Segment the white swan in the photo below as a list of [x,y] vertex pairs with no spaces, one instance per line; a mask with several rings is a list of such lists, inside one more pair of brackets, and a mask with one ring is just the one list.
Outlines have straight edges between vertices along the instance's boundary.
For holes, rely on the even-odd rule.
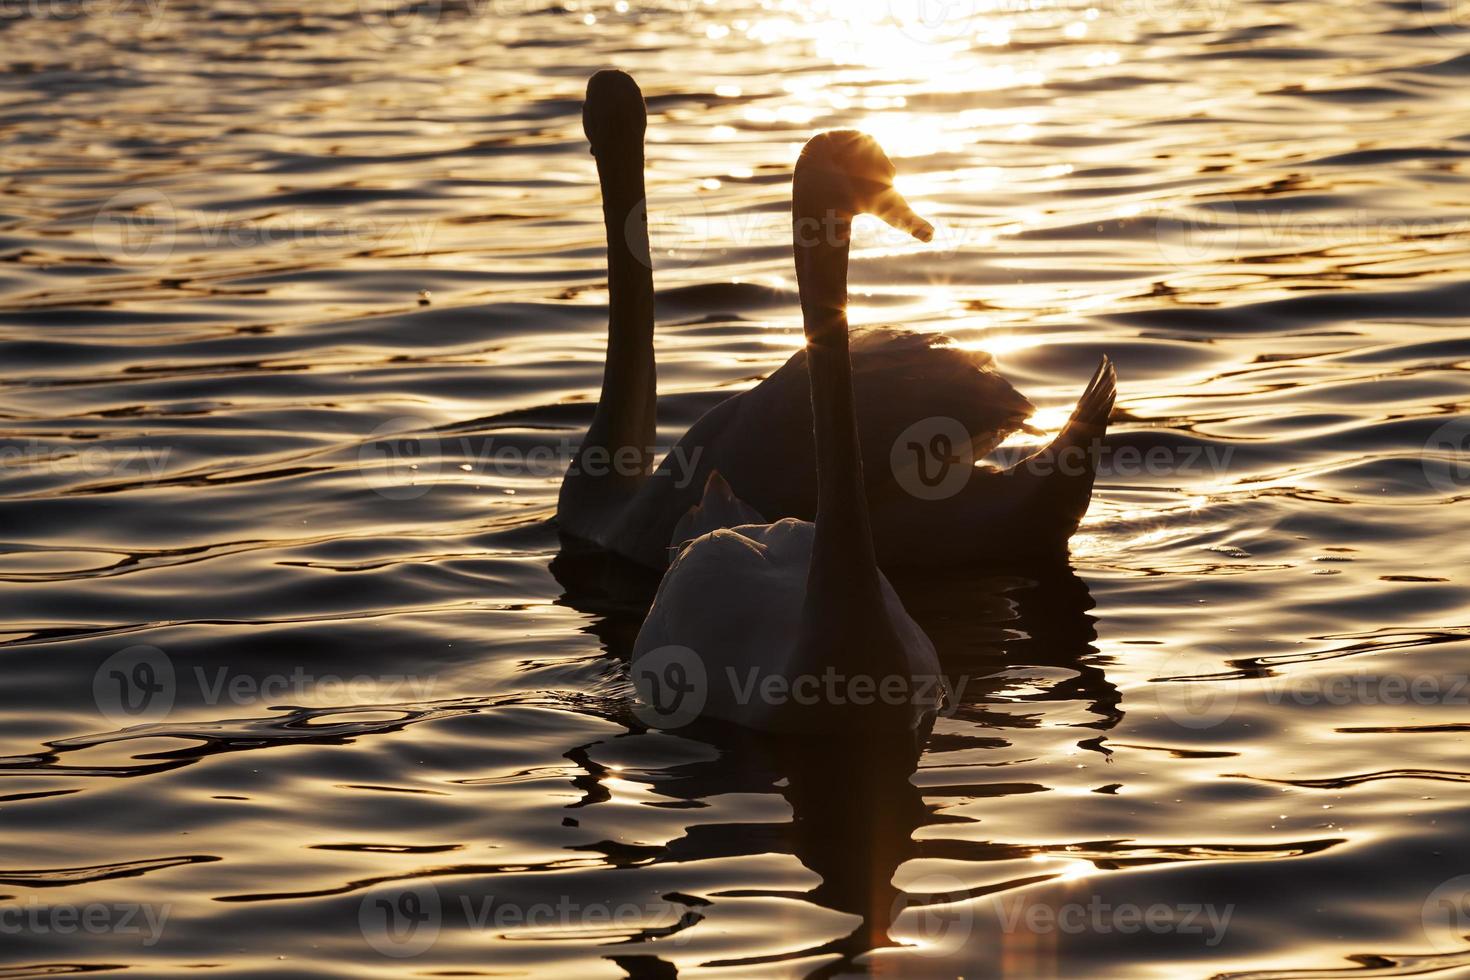
[[[846,315],[848,238],[855,213],[873,213],[921,237],[929,230],[887,184],[866,180],[877,146],[843,133],[825,133],[809,141],[795,167],[793,217],[815,439],[817,504],[815,523],[791,519],[712,530],[685,544],[669,567],[634,646],[632,676],[676,663],[675,687],[698,699],[698,714],[761,730],[799,730],[891,722],[914,728],[939,701],[939,666],[933,645],[907,613],[877,565],[865,493]],[[715,472],[710,478],[701,507],[720,522],[741,507]],[[658,675],[640,689],[660,690]]]
[[[653,288],[642,194],[644,103],[635,81],[620,71],[595,74],[588,87],[583,123],[598,163],[608,235],[610,308],[608,358],[597,413],[586,442],[562,487],[557,519],[563,531],[656,569],[665,568],[675,527],[700,500],[710,473],[719,471],[739,499],[767,518],[815,516],[817,501],[806,350],[799,351],[761,384],[730,397],[699,418],[650,476],[654,428]],[[1090,503],[1097,446],[1112,410],[1116,378],[1105,357],[1067,425],[1047,448],[1007,470],[971,467],[1030,417],[1034,407],[993,370],[991,355],[952,347],[943,335],[880,328],[853,332],[850,344],[852,379],[860,408],[858,423],[877,557],[884,566],[941,564],[1062,553]],[[871,137],[848,131],[831,135],[834,153],[846,156],[852,181],[861,183],[883,218],[926,239],[933,233],[893,188],[894,167]],[[957,459],[964,467],[939,495],[913,493],[912,469],[918,464],[950,466]],[[605,461],[621,451],[624,466],[583,466],[584,461]],[[926,461],[905,454],[932,450],[944,457]]]

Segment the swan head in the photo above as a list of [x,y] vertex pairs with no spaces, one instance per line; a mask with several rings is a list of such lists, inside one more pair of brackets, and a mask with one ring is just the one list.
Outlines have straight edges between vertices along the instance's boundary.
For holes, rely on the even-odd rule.
[[895,167],[877,141],[868,134],[853,130],[836,130],[818,134],[807,142],[797,162],[794,177],[794,207],[797,217],[818,218],[831,214],[844,222],[861,213],[871,214],[924,242],[932,241],[934,231],[932,225],[916,214],[894,185]]
[[626,149],[631,145],[641,148],[646,130],[647,118],[643,94],[632,76],[619,69],[599,70],[588,82],[583,109],[583,127],[594,156]]

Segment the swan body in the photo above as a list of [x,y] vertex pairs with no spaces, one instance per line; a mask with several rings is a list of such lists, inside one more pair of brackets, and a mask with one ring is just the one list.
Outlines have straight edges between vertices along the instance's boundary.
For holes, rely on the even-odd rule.
[[[890,186],[873,187],[861,177],[874,170],[892,175],[892,166],[874,141],[846,131],[815,136],[802,151],[793,186],[793,226],[804,324],[817,505],[814,522],[794,519],[701,531],[705,525],[748,510],[716,471],[706,481],[703,498],[677,531],[677,549],[635,643],[631,669],[640,692],[676,689],[695,693],[698,714],[765,731],[848,730],[856,726],[916,730],[941,701],[940,668],[933,644],[909,615],[877,565],[865,487],[846,306],[848,242],[852,217],[871,212],[921,238],[932,232]],[[657,686],[670,650],[683,658],[664,688]],[[801,232],[814,221],[826,222],[834,232],[807,240]],[[788,381],[783,377],[773,389],[778,399]]]
[[[832,656],[828,665],[797,668],[811,658],[802,647],[807,580],[815,541],[816,524],[789,518],[769,524],[749,524],[712,530],[682,547],[670,565],[634,646],[632,669],[635,675],[644,656],[675,646],[696,652],[706,693],[701,715],[762,731],[819,728],[839,724],[842,708],[863,709],[865,685],[855,680],[866,675],[844,658]],[[907,612],[887,579],[880,575],[882,612],[892,625],[903,660],[892,672],[880,672],[878,678],[900,677],[898,698],[910,702],[915,721],[940,705],[940,665],[932,642]],[[780,703],[813,692],[826,699],[834,689],[847,704],[822,705],[830,710],[803,718],[800,709],[814,706]],[[775,703],[760,696],[759,685],[779,678]],[[807,670],[808,682],[797,681],[797,670]]]
[[[764,381],[723,401],[697,420],[656,468],[652,467],[654,436],[653,290],[646,233],[634,210],[642,198],[644,108],[636,83],[622,72],[600,72],[590,82],[583,121],[598,161],[609,240],[610,327],[608,360],[598,411],[584,447],[631,447],[648,465],[634,473],[599,478],[569,476],[562,489],[557,518],[563,531],[655,569],[667,567],[671,537],[690,509],[700,505],[709,474],[719,472],[739,500],[767,518],[813,518],[818,508],[807,350],[799,351]],[[1084,451],[1071,466],[1048,465],[1097,444],[1105,432],[1115,395],[1116,374],[1104,358],[1070,421],[1049,447],[1006,470],[972,466],[948,494],[919,496],[892,461],[916,423],[934,422],[963,435],[965,463],[979,459],[1020,428],[1035,409],[997,372],[989,354],[952,347],[947,337],[892,327],[854,331],[850,344],[852,382],[857,396],[857,423],[878,560],[883,566],[938,565],[1062,553],[1091,501],[1095,455]],[[883,166],[856,176],[876,197],[892,201],[892,166],[883,156]],[[895,215],[901,226],[927,237],[933,230],[908,210]],[[872,161],[876,143],[860,133],[849,137]]]

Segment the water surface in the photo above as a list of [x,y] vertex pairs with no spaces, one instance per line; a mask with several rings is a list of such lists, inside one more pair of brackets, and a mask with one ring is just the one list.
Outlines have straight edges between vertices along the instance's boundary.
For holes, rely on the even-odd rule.
[[[1470,176],[1464,3],[1159,0],[949,5],[937,22],[884,3],[430,3],[120,2],[13,6],[3,20],[0,314],[0,671],[0,976],[108,973],[154,977],[583,976],[1451,976],[1470,971],[1467,559]],[[551,519],[563,460],[590,418],[601,373],[606,293],[595,171],[579,126],[585,78],[608,64],[634,71],[649,99],[649,179],[658,267],[661,437],[672,440],[706,408],[775,369],[801,341],[784,216],[794,155],[814,129],[856,125],[877,135],[899,166],[901,187],[942,232],[930,247],[864,232],[853,260],[853,320],[906,324],[990,351],[1054,431],[1104,351],[1122,379],[1107,466],[1068,565],[903,575],[896,584],[937,645],[959,694],[920,752],[645,730],[631,710],[624,663],[651,583],[561,547]]]

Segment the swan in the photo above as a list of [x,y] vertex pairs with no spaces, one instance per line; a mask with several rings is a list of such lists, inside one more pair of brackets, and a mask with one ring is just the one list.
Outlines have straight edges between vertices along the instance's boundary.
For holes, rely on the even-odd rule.
[[653,346],[654,292],[646,217],[643,140],[646,129],[646,111],[641,91],[631,76],[617,70],[603,70],[589,79],[583,111],[583,127],[598,169],[607,244],[609,307],[608,343],[601,390],[594,417],[560,487],[557,512],[560,529],[578,538],[605,545],[605,529],[619,527],[621,518],[650,475],[656,435],[656,371]]
[[[841,132],[817,135],[803,148],[794,176],[793,216],[815,444],[817,505],[814,523],[791,518],[712,529],[683,544],[666,572],[633,648],[631,671],[641,694],[683,721],[684,709],[659,692],[683,691],[696,702],[696,714],[763,731],[804,731],[889,723],[913,729],[938,706],[940,668],[933,644],[907,612],[878,566],[866,498],[846,310],[846,272],[851,221],[857,213],[873,213],[922,238],[929,230],[885,185],[867,180],[875,144],[860,145]],[[700,508],[717,523],[744,506],[716,470],[708,478]]]
[[[653,287],[643,195],[644,99],[634,79],[621,71],[601,71],[589,80],[583,124],[597,162],[608,242],[610,308],[607,363],[593,424],[561,488],[557,518],[562,532],[661,572],[669,562],[671,540],[691,509],[701,505],[710,474],[717,471],[743,505],[768,518],[813,518],[818,507],[807,349],[799,351],[763,381],[706,411],[653,470],[656,395],[653,341]],[[895,328],[853,330],[849,345],[861,448],[869,464],[864,476],[878,561],[882,567],[940,565],[1063,554],[1090,502],[1098,446],[1115,398],[1116,372],[1104,356],[1070,419],[1050,445],[1006,470],[971,465],[1024,425],[1034,406],[995,371],[990,354],[953,347],[947,337]],[[832,155],[845,158],[850,184],[862,186],[877,216],[927,242],[934,233],[893,187],[895,168],[873,138],[850,130],[830,134]],[[915,488],[915,468],[938,466],[954,472],[935,495]],[[808,279],[837,270],[805,270]]]

